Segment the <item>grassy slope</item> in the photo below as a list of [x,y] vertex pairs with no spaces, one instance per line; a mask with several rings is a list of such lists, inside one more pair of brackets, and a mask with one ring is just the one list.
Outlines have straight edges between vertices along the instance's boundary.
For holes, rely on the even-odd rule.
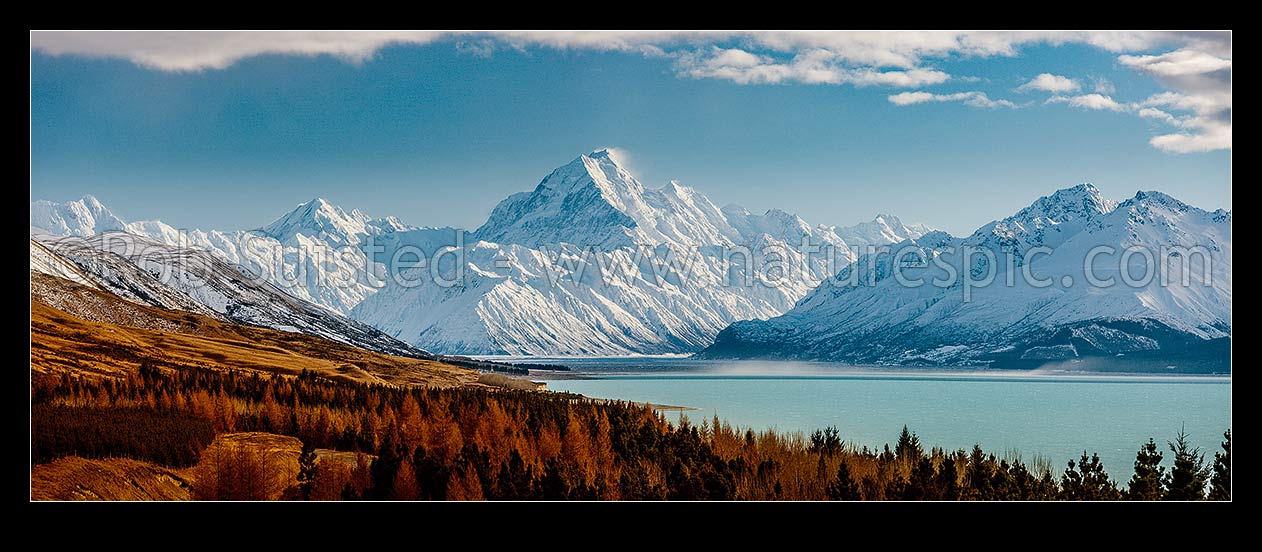
[[111,377],[135,369],[143,362],[172,367],[191,366],[296,374],[306,369],[328,377],[362,382],[443,386],[464,385],[476,379],[476,371],[434,361],[382,355],[321,338],[262,328],[231,324],[195,314],[139,305],[109,294],[47,275],[32,273],[31,320],[31,370],[38,373],[70,372]]
[[178,471],[141,461],[122,458],[93,460],[76,457],[65,457],[52,462],[33,466],[31,476],[31,500],[189,500],[191,495],[190,480]]

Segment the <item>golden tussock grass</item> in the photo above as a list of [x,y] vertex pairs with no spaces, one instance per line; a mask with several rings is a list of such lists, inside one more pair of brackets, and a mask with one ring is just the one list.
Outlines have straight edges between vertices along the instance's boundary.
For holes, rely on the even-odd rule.
[[[31,330],[31,368],[33,373],[55,374],[65,372],[103,377],[117,377],[136,370],[143,363],[173,368],[196,367],[293,374],[308,370],[325,377],[356,382],[445,387],[464,385],[477,379],[476,371],[435,361],[385,355],[320,338],[264,328],[232,324],[196,314],[150,307],[129,302],[113,295],[45,275],[32,273]],[[47,301],[53,302],[68,310],[53,308]]]

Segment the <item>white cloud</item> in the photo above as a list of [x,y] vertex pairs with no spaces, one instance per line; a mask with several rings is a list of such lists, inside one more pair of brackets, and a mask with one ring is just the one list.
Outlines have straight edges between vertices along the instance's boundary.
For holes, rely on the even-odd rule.
[[775,63],[768,57],[756,55],[737,48],[727,49],[714,47],[708,55],[699,53],[687,54],[676,63],[676,72],[694,78],[713,78],[733,81],[738,84],[765,84],[782,82],[787,75],[787,67]]
[[[1120,65],[1151,75],[1175,95],[1126,104],[1116,101],[1109,81],[1096,79],[1092,94],[1070,95],[1081,90],[1081,83],[1060,75],[1044,74],[1021,86],[1021,90],[1042,90],[1059,95],[1048,101],[1090,109],[1128,112],[1181,128],[1181,133],[1154,137],[1153,145],[1167,151],[1184,152],[1231,148],[1231,32],[659,32],[655,31],[483,32],[58,32],[31,31],[30,50],[50,54],[124,59],[150,69],[180,72],[224,69],[243,59],[268,54],[308,56],[328,55],[357,64],[369,60],[383,47],[400,44],[420,45],[450,39],[459,51],[476,56],[489,56],[502,46],[523,50],[533,47],[624,52],[671,59],[678,77],[724,80],[745,85],[793,83],[913,88],[969,79],[953,76],[933,66],[935,61],[972,57],[1018,56],[1021,47],[1036,44],[1085,44],[1117,54]],[[993,100],[980,92],[937,94],[912,92],[889,97],[896,104],[957,101],[976,107],[1018,107],[1008,100]],[[1145,107],[1166,113],[1171,119],[1159,117]]]
[[825,51],[835,65],[849,67],[923,69],[923,60],[959,55],[983,57],[1016,55],[1020,46],[1037,43],[1085,43],[1113,51],[1134,51],[1164,44],[1177,45],[1224,42],[1218,35],[1166,33],[1000,32],[727,32],[583,31],[471,33],[409,32],[36,32],[31,33],[31,49],[55,55],[76,55],[123,58],[150,68],[177,71],[224,68],[238,60],[263,54],[330,55],[353,61],[367,60],[378,49],[390,44],[424,44],[449,36],[491,38],[521,49],[533,46],[557,48],[640,52],[650,55],[693,53],[720,43],[745,45],[743,50],[765,50],[783,63],[785,54],[791,57],[810,51]]
[[456,41],[455,46],[457,51],[466,54],[485,59],[492,57],[495,51],[495,44],[493,40],[485,39],[461,40]]
[[1125,111],[1126,107],[1116,102],[1112,97],[1096,93],[1075,96],[1070,98],[1069,103],[1071,106],[1080,107],[1097,110],[1121,111]]
[[1182,126],[1184,122],[1169,113],[1160,109],[1149,107],[1145,107],[1138,110],[1136,113],[1140,117],[1154,120],[1175,126]]
[[[1155,94],[1144,100],[1132,103],[1121,103],[1109,96],[1100,94],[1089,94],[1073,96],[1054,96],[1045,103],[1064,103],[1074,107],[1096,110],[1133,113],[1139,117],[1178,128],[1179,132],[1154,136],[1149,142],[1152,146],[1170,153],[1198,153],[1231,148],[1230,94],[1204,94],[1190,95],[1177,92],[1164,92]],[[1170,110],[1187,114],[1177,115]]]
[[1185,94],[1177,92],[1164,92],[1153,95],[1139,103],[1140,106],[1163,106],[1179,110],[1190,111],[1207,115],[1231,109],[1231,99],[1229,91],[1226,95],[1218,94]]
[[[1192,94],[1173,92],[1159,93],[1135,104],[1140,116],[1166,123],[1181,129],[1179,133],[1155,136],[1150,142],[1154,147],[1173,153],[1187,153],[1211,151],[1221,149],[1231,149],[1231,95],[1228,82],[1228,91],[1208,91]],[[1166,110],[1185,112],[1185,116],[1175,116]]]
[[896,105],[902,106],[937,101],[939,96],[928,92],[918,91],[913,92],[904,92],[888,96],[888,101]]
[[330,55],[352,62],[364,62],[381,48],[393,44],[425,44],[441,38],[444,34],[431,32],[55,32],[37,31],[30,33],[31,48],[52,55],[73,55],[127,59],[140,66],[167,71],[191,71],[226,68],[240,60],[265,54],[301,55],[305,56]]
[[[1172,91],[1156,94],[1136,104],[1139,115],[1180,127],[1184,132],[1156,136],[1150,142],[1154,147],[1174,153],[1200,152],[1231,148],[1232,74],[1230,44],[1224,50],[1221,46],[1210,43],[1199,43],[1192,46],[1158,55],[1121,55],[1118,60],[1124,65],[1149,74]],[[1184,116],[1170,115],[1170,120],[1156,116],[1155,111],[1167,113],[1171,110],[1185,112]]]
[[930,69],[913,68],[903,71],[881,71],[873,69],[862,69],[849,72],[853,83],[860,86],[871,85],[885,85],[905,88],[938,84],[945,82],[951,77],[946,73],[941,71]]
[[1232,148],[1232,131],[1230,123],[1209,122],[1200,124],[1196,132],[1185,132],[1155,136],[1150,140],[1150,144],[1165,151],[1173,153],[1197,153]]
[[1221,102],[1225,97],[1228,109],[1230,104],[1232,68],[1229,51],[1225,58],[1205,52],[1186,49],[1182,49],[1159,55],[1119,56],[1119,61],[1124,65],[1153,76],[1158,81],[1172,90],[1191,96],[1214,96],[1216,102]]
[[937,32],[901,31],[844,32],[812,31],[808,32],[767,32],[738,34],[751,44],[777,51],[788,52],[819,48],[837,52],[851,63],[861,65],[910,68],[918,65],[925,59],[956,55],[980,57],[1016,56],[1021,46],[1040,43],[1059,45],[1073,43],[1082,43],[1113,52],[1136,52],[1163,46],[1197,46],[1202,49],[1214,48],[1230,51],[1230,33],[1132,32],[987,31],[977,32]]
[[1126,111],[1128,107],[1116,101],[1112,97],[1096,93],[1071,96],[1054,96],[1046,101],[1046,103],[1066,103],[1074,107],[1096,110],[1103,110],[1121,112]]
[[1068,77],[1046,73],[1042,73],[1033,79],[1017,88],[1017,92],[1036,91],[1042,91],[1060,94],[1074,92],[1080,89],[1080,84],[1076,81]]
[[978,91],[972,91],[948,94],[937,94],[921,91],[905,92],[888,96],[888,101],[896,105],[903,106],[923,103],[938,102],[961,102],[969,106],[989,109],[1000,108],[1015,108],[1019,106],[1008,100],[995,100],[988,97],[985,93]]
[[942,83],[949,79],[949,75],[941,71],[925,68],[886,70],[870,67],[855,68],[842,65],[842,60],[831,51],[817,49],[800,53],[787,60],[779,60],[773,56],[756,54],[739,48],[722,48],[716,46],[680,55],[675,64],[676,71],[683,76],[700,79],[709,78],[727,80],[740,84],[776,84],[790,82],[813,84],[851,84],[857,86],[880,85],[898,87],[915,87]]
[[926,58],[936,58],[954,54],[981,56],[1015,55],[1015,44],[1033,38],[1029,35],[986,33],[917,32],[836,32],[814,31],[810,32],[773,32],[748,34],[746,40],[753,45],[780,52],[795,52],[804,50],[821,49],[834,53],[841,60],[852,65],[880,67],[914,68]]
[[666,46],[698,45],[709,44],[730,39],[735,34],[723,32],[634,31],[526,31],[519,32],[471,33],[504,40],[518,48],[538,46],[562,49],[585,49],[589,50],[638,52],[649,51]]
[[1182,49],[1159,55],[1123,55],[1118,58],[1121,63],[1130,67],[1159,76],[1170,77],[1176,77],[1190,75],[1197,75],[1231,69],[1231,60],[1217,57],[1208,53],[1185,49]]

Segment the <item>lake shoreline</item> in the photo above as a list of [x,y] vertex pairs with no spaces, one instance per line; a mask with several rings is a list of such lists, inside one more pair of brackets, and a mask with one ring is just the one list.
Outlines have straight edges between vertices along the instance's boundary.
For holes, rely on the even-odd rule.
[[1223,431],[1231,427],[1231,375],[1153,374],[1059,370],[978,370],[839,366],[816,363],[724,362],[671,359],[572,359],[571,371],[563,374],[530,373],[530,378],[548,382],[549,391],[577,394],[595,400],[625,401],[653,405],[686,405],[690,410],[660,410],[674,424],[682,414],[694,420],[716,416],[736,427],[806,434],[832,425],[839,428],[844,439],[857,444],[878,447],[893,440],[904,425],[921,435],[927,445],[969,450],[976,443],[989,450],[1010,451],[1050,458],[1061,468],[1085,448],[1098,453],[1109,468],[1129,467],[1139,446],[1150,437],[1162,444],[1185,426],[1202,450],[1214,450]]
[[556,357],[552,356],[486,356],[472,357],[481,360],[500,362],[522,362],[561,365],[567,367],[569,371],[530,370],[531,377],[550,379],[581,379],[597,368],[596,372],[611,373],[610,367],[622,367],[627,374],[649,370],[660,373],[665,368],[672,368],[681,373],[694,373],[711,366],[744,367],[747,374],[774,376],[787,373],[799,375],[810,374],[911,374],[1070,376],[1139,377],[1193,377],[1230,378],[1231,372],[1209,372],[1180,369],[1173,365],[1165,369],[1127,369],[1132,365],[1122,362],[1111,365],[1097,362],[1057,363],[1034,368],[979,365],[873,364],[855,364],[821,361],[736,359],[732,360],[706,359],[677,355],[633,355],[627,356]]

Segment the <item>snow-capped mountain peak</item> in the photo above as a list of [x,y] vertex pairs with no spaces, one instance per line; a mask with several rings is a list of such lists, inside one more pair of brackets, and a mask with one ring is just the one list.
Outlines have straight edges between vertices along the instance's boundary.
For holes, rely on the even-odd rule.
[[[731,321],[773,317],[786,311],[817,282],[830,277],[855,257],[832,226],[810,225],[795,213],[772,208],[755,215],[740,207],[718,208],[706,195],[675,180],[647,189],[619,160],[616,151],[600,150],[579,156],[554,170],[534,187],[504,199],[474,236],[464,237],[462,253],[439,257],[433,266],[445,276],[462,266],[460,285],[414,285],[410,278],[434,278],[432,269],[403,270],[404,279],[395,278],[394,254],[411,246],[431,255],[461,241],[455,228],[411,228],[393,217],[373,218],[317,198],[301,204],[271,223],[250,231],[179,230],[157,221],[130,223],[125,231],[168,245],[204,250],[298,298],[344,313],[411,343],[443,352],[535,354],[679,353],[698,350]],[[918,235],[918,231],[886,216],[873,240],[877,246]],[[787,269],[779,271],[762,266],[767,251]],[[799,249],[804,237],[821,249]]]
[[475,232],[476,239],[483,241],[532,247],[559,244],[588,245],[612,248],[642,245],[685,244],[689,245],[729,243],[736,237],[735,232],[722,213],[710,200],[696,190],[673,181],[658,189],[648,189],[617,161],[616,155],[605,149],[582,155],[552,172],[532,191],[514,194],[497,205],[486,223]]
[[579,157],[556,169],[541,181],[533,191],[513,194],[496,206],[486,223],[475,232],[476,239],[490,242],[519,244],[531,246],[561,243],[622,246],[637,243],[652,243],[638,228],[648,217],[648,208],[643,199],[643,186],[614,160],[605,149]]
[[88,236],[107,231],[124,229],[125,223],[92,195],[85,195],[80,199],[63,203],[40,200],[32,202],[30,224],[33,229],[38,229],[54,235]]
[[369,227],[374,227],[385,233],[413,230],[414,228],[401,222],[396,216],[387,216],[380,218],[371,220],[368,224]]
[[811,234],[813,230],[811,226],[798,215],[775,208],[767,210],[762,217],[766,223],[763,229],[768,230],[767,234],[790,243],[798,243],[802,236]]
[[570,162],[556,169],[540,183],[540,187],[549,189],[561,194],[570,194],[589,186],[596,186],[610,201],[616,201],[625,195],[642,193],[643,187],[634,177],[619,165],[607,151],[601,150],[596,152],[581,155]]
[[263,233],[273,237],[286,244],[293,244],[297,236],[313,237],[325,236],[339,245],[348,245],[356,243],[359,236],[367,233],[366,224],[372,219],[357,210],[348,212],[321,197],[299,205],[287,214],[261,229]]
[[860,223],[850,226],[834,228],[835,232],[851,247],[861,248],[867,246],[878,246],[888,244],[898,243],[908,239],[915,239],[934,229],[921,224],[906,225],[898,217],[886,214],[878,214],[872,221]]
[[1114,229],[1121,234],[1114,238],[1125,244],[1152,242],[1173,246],[1204,246],[1219,254],[1225,250],[1229,256],[1231,245],[1231,212],[1220,209],[1211,212],[1192,206],[1161,192],[1140,191],[1135,196],[1120,203],[1109,217],[1111,224],[1105,229]]
[[[797,246],[805,235],[820,243],[843,246],[848,242],[832,228],[812,226],[794,214],[773,208],[757,216],[740,206],[730,205],[720,209],[701,192],[673,180],[658,189],[647,188],[617,161],[616,155],[606,149],[581,156],[553,171],[532,191],[512,195],[497,206],[485,224],[474,233],[480,241],[536,247],[555,244],[592,245],[613,248],[641,245],[680,245],[691,246],[747,244],[759,242],[764,235]],[[878,245],[896,242],[922,234],[925,229],[906,227],[894,217],[889,223],[881,222],[859,241]]]
[[[1141,191],[1137,192],[1135,196],[1122,204],[1138,204],[1142,203],[1160,205],[1179,211],[1186,211],[1191,207],[1183,202],[1173,197],[1161,192],[1155,191]],[[1217,211],[1224,211],[1220,209]]]
[[83,204],[89,209],[95,212],[108,212],[108,209],[94,196],[90,194],[85,194],[79,201],[79,203]]
[[1089,183],[1085,183],[1059,190],[1047,196],[1043,196],[1013,215],[990,223],[977,230],[965,241],[970,245],[988,247],[996,251],[1008,251],[1020,256],[1032,247],[1042,246],[1055,247],[1081,230],[1099,227],[1103,218],[1117,208],[1117,203],[1104,197],[1095,186]]
[[1087,218],[1110,213],[1117,207],[1117,203],[1104,197],[1092,183],[1084,183],[1071,187],[1058,190],[1051,195],[1042,197],[1009,219],[1017,221],[1039,219],[1055,224],[1066,222],[1078,218]]

